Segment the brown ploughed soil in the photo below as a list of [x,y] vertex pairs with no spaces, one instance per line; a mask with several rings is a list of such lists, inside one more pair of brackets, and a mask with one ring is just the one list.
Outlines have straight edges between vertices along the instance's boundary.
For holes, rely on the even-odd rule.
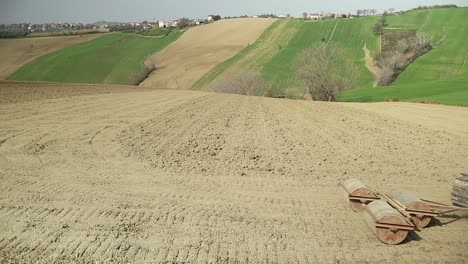
[[0,79],[5,79],[18,70],[24,65],[32,61],[41,56],[64,48],[70,46],[97,38],[103,34],[88,34],[90,35],[74,36],[44,37],[11,39],[0,39]]
[[[367,226],[362,216],[348,208],[336,184],[342,179],[356,176],[372,187],[385,191],[404,187],[423,197],[449,203],[452,181],[460,172],[468,170],[468,129],[464,120],[468,120],[468,108],[402,103],[358,104],[336,104],[174,90],[101,94],[89,94],[84,90],[84,96],[54,97],[56,88],[51,86],[52,99],[41,96],[36,101],[15,99],[0,104],[0,263],[18,262],[27,263],[148,263],[199,262],[266,263],[464,263],[468,258],[468,222],[466,218],[440,218],[430,227],[414,234],[403,245],[391,246],[380,243]],[[18,85],[2,83],[0,87]],[[28,96],[22,92],[15,97]]]
[[205,74],[217,65],[230,58],[249,45],[254,43],[257,39],[275,20],[273,19],[251,18],[242,18],[240,19],[229,19],[221,20],[211,24],[194,27],[189,29],[177,40],[147,60],[145,64],[149,65],[154,64],[157,69],[144,81],[139,85],[143,86],[158,88],[168,88],[189,89]]

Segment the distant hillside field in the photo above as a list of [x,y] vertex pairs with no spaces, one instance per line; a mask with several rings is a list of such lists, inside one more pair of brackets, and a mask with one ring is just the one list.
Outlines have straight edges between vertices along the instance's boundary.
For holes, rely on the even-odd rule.
[[453,105],[459,105],[468,106],[468,67],[467,63],[468,57],[468,8],[452,8],[448,9],[435,9],[410,11],[402,15],[388,16],[389,27],[400,30],[411,29],[430,34],[433,38],[434,46],[433,50],[419,58],[406,69],[390,87],[359,88],[346,91],[340,96],[340,101],[374,102],[388,100],[411,101],[427,101]]
[[412,64],[400,75],[395,84],[405,84],[415,82],[424,81],[437,80],[456,75],[464,75],[468,74],[468,65],[466,65],[466,58],[468,50],[468,8],[450,8],[446,9],[440,9],[418,10],[408,12],[403,15],[393,16],[388,17],[389,28],[417,28],[419,32],[429,33],[433,38],[435,48],[427,54],[420,58]]
[[138,78],[141,78],[141,72],[145,70],[144,61],[152,54],[160,50],[181,36],[181,31],[174,31],[169,36],[162,38],[146,37],[130,34],[116,33],[108,34],[88,42],[60,50],[42,57],[26,65],[12,75],[9,79],[14,80],[60,82],[83,83],[100,83],[123,84],[134,84]]
[[265,78],[270,82],[275,90],[297,89],[299,85],[295,74],[294,63],[297,57],[303,50],[321,45],[323,40],[327,43],[340,45],[345,49],[348,62],[354,65],[358,72],[357,84],[363,86],[372,84],[375,77],[365,66],[364,44],[370,50],[371,54],[377,54],[379,47],[378,37],[372,34],[372,26],[377,21],[378,17],[368,17],[364,18],[317,21],[306,21],[298,19],[288,20],[279,20],[268,29],[264,33],[254,44],[248,47],[235,56],[220,64],[202,78],[193,88],[202,89],[206,88],[215,81],[226,77],[236,72],[247,70],[253,70],[260,71]]
[[204,75],[217,65],[228,59],[255,42],[260,36],[275,20],[263,18],[241,18],[237,19],[225,19],[206,25],[194,27],[187,30],[182,37],[160,52],[152,56],[146,63],[155,65],[157,69],[141,84],[142,86],[166,88],[189,89]]
[[[206,74],[194,85],[193,89],[208,89],[214,83],[242,71],[259,71],[272,86],[274,95],[283,95],[288,91],[300,89],[293,64],[298,56],[304,49],[316,47],[322,43],[338,45],[345,47],[348,63],[357,69],[357,81],[353,86],[359,88],[343,92],[341,99],[345,101],[382,101],[386,99],[432,101],[450,104],[464,105],[460,96],[465,94],[468,87],[467,78],[463,78],[468,74],[468,18],[468,8],[449,8],[447,9],[431,9],[410,11],[403,14],[389,16],[385,32],[398,31],[414,31],[426,33],[433,37],[434,48],[430,52],[419,58],[403,72],[390,88],[386,87],[371,88],[375,82],[376,76],[366,66],[364,46],[368,49],[370,56],[375,57],[380,53],[380,38],[374,34],[371,30],[380,17],[363,17],[351,19],[328,20],[322,21],[305,21],[301,19],[287,20],[279,20],[267,29],[255,43],[245,48],[239,53],[220,64]],[[367,66],[372,65],[372,61],[367,60]]]
[[75,36],[45,37],[37,38],[0,39],[0,79],[5,79],[26,64],[44,55],[55,51],[100,37],[103,34],[89,34],[91,35]]

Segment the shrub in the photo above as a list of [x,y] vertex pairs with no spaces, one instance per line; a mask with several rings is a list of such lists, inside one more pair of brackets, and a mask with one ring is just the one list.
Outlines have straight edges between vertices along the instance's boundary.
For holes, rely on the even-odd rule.
[[239,72],[224,79],[216,82],[210,87],[210,89],[217,92],[237,94],[248,95],[257,95],[260,93],[269,89],[269,85],[263,78],[259,72],[251,71],[242,71],[244,72]]

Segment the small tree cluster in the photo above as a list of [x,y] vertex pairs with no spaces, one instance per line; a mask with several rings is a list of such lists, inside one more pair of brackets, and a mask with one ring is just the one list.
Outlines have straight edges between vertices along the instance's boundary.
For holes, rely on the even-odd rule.
[[340,46],[327,46],[323,44],[318,47],[306,50],[299,55],[296,61],[296,74],[302,86],[304,97],[308,95],[314,100],[323,101],[335,101],[340,92],[352,86],[356,77],[356,72],[353,66],[346,63],[344,51]]
[[239,72],[224,79],[216,82],[209,88],[212,90],[218,92],[235,94],[250,95],[257,95],[264,91],[268,90],[269,86],[259,72],[251,71],[245,71],[243,72]]
[[25,37],[28,35],[28,31],[23,29],[17,30],[12,29],[12,30],[7,29],[5,29],[0,30],[0,38],[18,38]]
[[444,5],[439,5],[423,6],[418,6],[417,8],[411,9],[414,10],[428,9],[445,8],[458,8],[458,6],[454,4],[448,4]]
[[215,15],[211,17],[213,18],[212,19],[215,21],[221,20],[221,16],[219,15]]
[[377,14],[377,10],[375,9],[359,9],[356,11],[356,15],[359,16],[366,16],[373,15]]
[[374,34],[379,35],[381,35],[383,32],[384,26],[385,28],[388,24],[387,23],[387,15],[389,15],[385,12],[384,12],[379,21],[374,25],[373,30]]
[[187,18],[181,18],[178,22],[178,27],[182,29],[188,27],[190,25],[191,21]]

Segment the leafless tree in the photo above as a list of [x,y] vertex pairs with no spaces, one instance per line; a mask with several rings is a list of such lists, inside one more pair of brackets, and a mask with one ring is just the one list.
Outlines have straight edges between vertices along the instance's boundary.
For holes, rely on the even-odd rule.
[[379,67],[381,68],[379,79],[379,85],[384,86],[390,85],[399,75],[402,72],[414,61],[420,56],[428,52],[432,49],[432,36],[424,33],[419,33],[418,36],[413,36],[400,39],[393,48],[393,50],[384,52],[378,60]]
[[219,92],[228,93],[247,95],[257,95],[263,91],[266,91],[268,88],[268,84],[263,78],[259,72],[251,71],[245,71],[243,72],[239,72],[225,79],[215,82],[210,88],[211,90]]
[[190,20],[187,18],[183,18],[178,21],[178,25],[180,28],[184,28],[190,25]]
[[358,9],[356,12],[357,17],[358,16],[361,16],[362,14],[362,10]]
[[308,13],[307,12],[303,12],[302,14],[304,19],[307,19],[308,17]]
[[334,45],[327,46],[322,44],[318,47],[306,50],[299,55],[296,61],[296,72],[305,92],[309,93],[314,100],[327,101],[336,101],[338,94],[343,90],[352,86],[354,82],[356,74],[355,75],[354,67],[346,63],[344,51],[341,47]]

